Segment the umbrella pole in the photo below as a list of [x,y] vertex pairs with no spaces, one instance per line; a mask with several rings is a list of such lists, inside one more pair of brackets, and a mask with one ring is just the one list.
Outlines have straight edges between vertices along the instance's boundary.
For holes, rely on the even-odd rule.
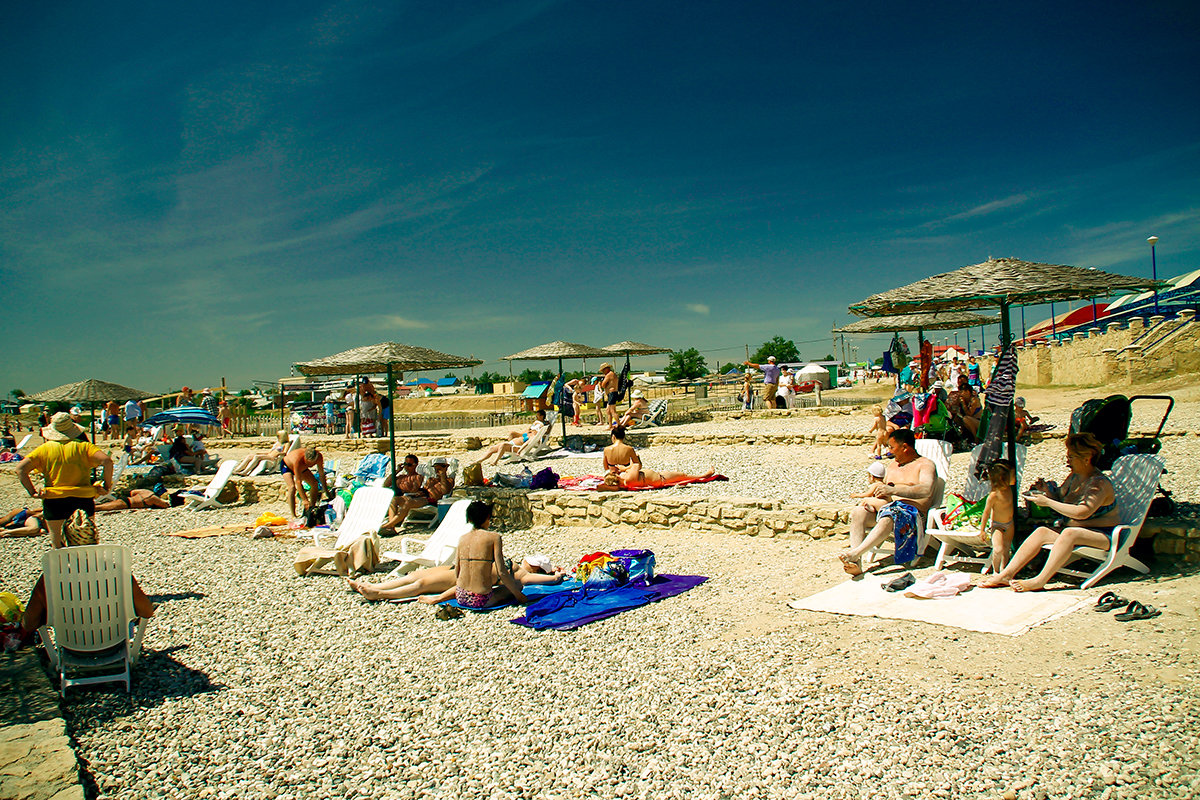
[[[924,392],[928,390],[928,379],[929,371],[932,365],[933,358],[931,348],[930,364],[921,363],[921,373],[919,376],[919,384]],[[924,341],[922,329],[917,328],[918,338],[918,348],[917,356],[919,360],[922,353]]]
[[[1009,304],[1005,301],[1001,301],[1001,335],[1000,350],[996,363],[998,364],[1012,340],[1009,310]],[[1015,404],[1007,409],[1006,439],[1008,444],[1008,456],[1014,466],[1017,462],[1015,446]],[[1018,499],[1019,487],[1015,482],[1011,488],[1013,506],[1014,512],[1019,506]],[[1015,393],[1015,377],[1014,379],[1014,395]]]
[[[559,413],[562,429],[563,445],[565,448],[567,434],[565,413],[563,413],[563,407],[560,403],[559,409]],[[559,376],[559,380],[563,380],[563,363],[562,358],[558,358]]]
[[[627,407],[632,408],[632,392],[631,390],[627,392],[626,400],[627,398]],[[630,364],[630,355],[628,351],[626,353],[626,374],[629,374]]]
[[393,483],[393,491],[395,488],[395,474],[394,470],[395,458],[395,414],[394,401],[392,396],[393,378],[393,368],[390,361],[387,366],[387,390],[390,410],[388,422],[389,432],[389,444],[391,463],[390,469],[392,473]]

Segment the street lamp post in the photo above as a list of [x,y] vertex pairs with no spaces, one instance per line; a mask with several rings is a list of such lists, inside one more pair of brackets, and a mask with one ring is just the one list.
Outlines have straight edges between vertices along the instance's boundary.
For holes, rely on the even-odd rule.
[[[1152,235],[1147,240],[1151,247],[1152,263],[1152,279],[1157,282],[1156,269],[1156,257],[1155,248],[1159,237]],[[1154,312],[1157,316],[1159,312],[1157,285],[1154,289]]]

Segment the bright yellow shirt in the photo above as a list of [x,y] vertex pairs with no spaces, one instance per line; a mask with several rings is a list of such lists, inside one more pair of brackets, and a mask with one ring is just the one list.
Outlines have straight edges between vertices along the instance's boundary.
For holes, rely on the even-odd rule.
[[45,478],[44,498],[50,499],[68,497],[88,498],[97,496],[98,491],[91,481],[91,457],[100,450],[90,442],[78,441],[61,442],[47,441],[26,456],[34,469],[42,473]]

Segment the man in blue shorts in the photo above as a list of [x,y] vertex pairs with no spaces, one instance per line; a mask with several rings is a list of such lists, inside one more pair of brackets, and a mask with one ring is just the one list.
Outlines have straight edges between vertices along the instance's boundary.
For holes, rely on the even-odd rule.
[[839,555],[845,572],[854,576],[862,573],[861,557],[890,536],[894,536],[896,548],[894,563],[906,563],[917,559],[923,519],[937,493],[939,479],[933,462],[919,455],[915,448],[915,438],[911,429],[901,428],[889,433],[887,443],[896,460],[887,469],[883,481],[872,484],[871,495],[862,504],[852,509],[850,515],[850,549]]

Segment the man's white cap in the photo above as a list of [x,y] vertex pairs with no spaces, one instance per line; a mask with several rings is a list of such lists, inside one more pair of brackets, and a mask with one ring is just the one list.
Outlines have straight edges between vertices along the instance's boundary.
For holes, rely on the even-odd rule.
[[644,393],[640,390],[634,390],[632,393],[632,399],[640,399],[644,398]]
[[776,360],[777,359],[773,356],[768,356],[767,362],[775,362]]
[[873,461],[868,467],[867,471],[871,476],[882,479],[886,474],[886,469],[884,465],[881,461]]

